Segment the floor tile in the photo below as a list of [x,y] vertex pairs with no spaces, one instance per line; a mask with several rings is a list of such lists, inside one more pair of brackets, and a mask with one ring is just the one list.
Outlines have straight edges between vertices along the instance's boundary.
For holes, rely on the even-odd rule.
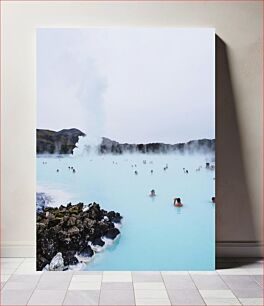
[[248,273],[246,269],[242,268],[232,268],[228,269],[221,269],[219,270],[218,268],[217,272],[221,275],[248,275]]
[[242,305],[247,305],[245,306],[252,305],[264,305],[264,302],[262,298],[242,298],[240,299],[239,299]]
[[26,305],[32,293],[32,290],[11,290],[3,288],[2,292],[1,293],[1,305]]
[[165,286],[163,282],[135,282],[133,283],[134,287],[134,290],[166,290]]
[[160,272],[132,272],[132,276],[133,282],[163,282],[162,277]]
[[192,275],[217,275],[219,274],[215,271],[189,271],[189,274]]
[[103,277],[102,281],[105,282],[132,282],[132,276],[131,272],[111,272],[105,271],[107,272],[103,272]]
[[131,282],[102,282],[101,286],[101,290],[133,290],[133,283]]
[[1,282],[6,282],[11,276],[11,274],[1,274]]
[[172,305],[204,305],[204,302],[198,290],[194,289],[177,289],[175,290],[168,290],[169,299],[170,299]]
[[234,298],[208,298],[204,299],[206,304],[207,305],[211,305],[209,306],[216,305],[220,305],[218,306],[227,305],[241,305],[241,304],[238,299]]
[[135,302],[133,290],[101,290],[99,302],[99,305],[135,305]]
[[250,289],[246,288],[240,289],[232,289],[232,291],[237,298],[262,298],[263,296],[263,289],[259,287],[258,289]]
[[200,293],[203,298],[232,298],[236,298],[234,294],[233,294],[231,290],[199,290]]
[[252,277],[256,283],[257,282],[263,289],[263,276],[261,275],[253,275]]
[[12,266],[9,266],[5,267],[1,267],[1,274],[12,274],[17,270],[18,266],[16,267]]
[[38,283],[37,288],[39,290],[67,290],[68,287],[71,280],[72,274],[70,273],[66,273],[61,271],[59,272],[44,272],[41,277]]
[[222,275],[222,278],[227,285],[232,289],[257,289],[261,287],[249,276],[238,276]]
[[171,305],[171,303],[169,299],[139,299],[137,300],[136,301],[136,305],[141,306],[145,305],[154,306],[154,305],[161,306]]
[[147,289],[143,290],[135,290],[135,296],[136,300],[141,299],[168,299],[168,295],[166,290],[160,290],[150,289]]
[[170,275],[189,275],[189,272],[187,271],[161,271],[161,275],[163,276]]
[[101,282],[87,282],[83,281],[77,282],[71,282],[68,288],[68,290],[100,290],[101,288]]
[[204,289],[229,289],[220,276],[216,275],[197,275],[195,274],[191,276],[197,288],[201,290]]
[[196,289],[195,285],[193,281],[189,275],[164,275],[163,278],[165,285],[167,289]]
[[38,280],[32,279],[26,279],[23,274],[23,277],[19,279],[13,275],[9,279],[6,283],[5,285],[5,289],[20,290],[34,290],[36,287]]
[[36,271],[36,265],[37,264],[28,262],[24,263],[24,261],[17,269],[15,272],[15,274],[40,274],[43,272],[41,271]]
[[10,268],[14,269],[18,268],[19,265],[21,265],[21,262],[1,262],[1,271],[5,268]]
[[76,275],[103,275],[103,272],[101,271],[73,271],[73,274]]
[[84,291],[80,290],[76,295],[76,291],[68,291],[64,300],[63,305],[98,305],[99,303],[99,299],[100,291],[98,290],[86,290]]
[[263,269],[261,268],[248,268],[247,270],[246,268],[247,274],[248,275],[263,275]]
[[28,305],[62,305],[66,292],[65,290],[35,290],[32,295],[28,303]]
[[11,275],[8,281],[13,282],[21,282],[26,283],[28,282],[32,283],[30,282],[36,283],[38,282],[41,276],[42,275],[27,275],[29,274],[23,275],[22,275],[15,274]]
[[73,275],[72,278],[72,282],[75,281],[79,282],[83,281],[88,282],[101,282],[102,280],[102,275]]

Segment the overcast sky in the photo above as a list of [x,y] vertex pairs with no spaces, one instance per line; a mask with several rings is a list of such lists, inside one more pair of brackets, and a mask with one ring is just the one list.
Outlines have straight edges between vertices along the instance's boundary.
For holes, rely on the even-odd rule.
[[215,138],[215,122],[214,67],[215,63],[214,50],[214,29],[111,28],[92,28],[64,29],[37,29],[37,128],[56,130],[74,127],[94,136],[104,136],[121,142],[136,143],[161,142],[172,143],[185,142],[193,139],[210,138]]

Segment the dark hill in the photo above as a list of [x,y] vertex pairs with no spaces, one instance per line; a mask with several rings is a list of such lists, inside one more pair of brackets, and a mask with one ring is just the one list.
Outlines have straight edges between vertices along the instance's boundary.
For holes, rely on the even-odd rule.
[[77,129],[73,128],[71,129],[64,129],[58,132],[49,130],[41,129],[37,129],[37,154],[46,153],[52,154],[56,153],[61,154],[72,154],[77,142],[78,142],[79,136],[85,136],[85,134],[79,130]]

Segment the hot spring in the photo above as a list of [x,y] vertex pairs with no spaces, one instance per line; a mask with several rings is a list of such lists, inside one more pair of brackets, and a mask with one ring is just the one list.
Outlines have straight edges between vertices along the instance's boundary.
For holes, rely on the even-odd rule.
[[[65,205],[70,202],[74,204],[81,202],[87,204],[93,202],[99,203],[102,209],[118,211],[123,217],[120,238],[102,252],[96,254],[91,262],[87,264],[86,270],[128,270],[132,271],[143,270],[159,271],[174,270],[215,270],[215,204],[210,200],[215,194],[215,174],[214,169],[205,169],[206,162],[211,162],[210,156],[199,154],[152,154],[140,154],[114,155],[106,155],[88,155],[80,157],[70,156],[40,155],[37,159],[37,191],[47,193],[51,198],[51,206]],[[178,208],[173,206],[173,200],[177,197],[181,198],[184,207]],[[156,197],[152,198],[148,195],[153,188],[156,193]],[[75,173],[67,167],[72,166],[76,169]],[[186,174],[183,168],[189,171]],[[168,168],[164,170],[167,164]]]

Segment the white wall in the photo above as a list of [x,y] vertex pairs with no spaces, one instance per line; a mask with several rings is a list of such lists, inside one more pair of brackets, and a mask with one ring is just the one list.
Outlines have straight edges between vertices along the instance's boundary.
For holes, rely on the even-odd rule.
[[2,159],[1,163],[2,199],[1,206],[2,256],[33,256],[35,243],[35,146],[36,106],[35,51],[36,43],[35,31],[36,27],[74,27],[97,26],[150,26],[173,27],[215,27],[216,33],[222,40],[217,39],[217,72],[216,77],[217,99],[217,227],[218,253],[226,255],[259,255],[262,238],[262,75],[262,3],[254,1],[242,2],[235,1],[163,2],[89,2],[11,1],[1,2],[2,12],[2,42],[1,46],[2,60],[2,87],[1,136]]

